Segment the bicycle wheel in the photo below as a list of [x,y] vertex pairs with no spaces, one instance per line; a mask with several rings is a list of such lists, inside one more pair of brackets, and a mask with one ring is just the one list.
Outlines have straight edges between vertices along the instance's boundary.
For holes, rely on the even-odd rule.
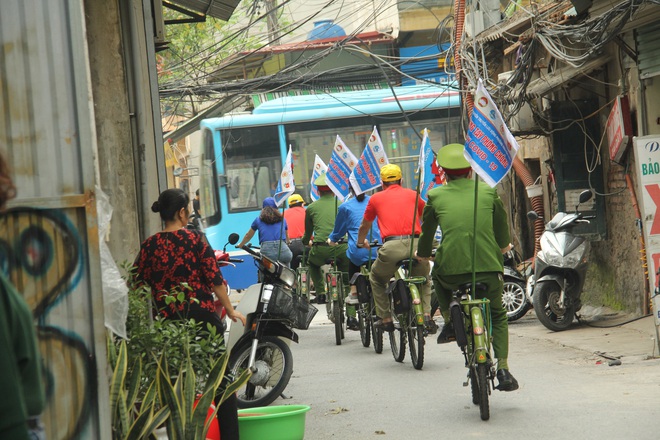
[[371,315],[368,309],[368,304],[360,304],[357,312],[360,331],[360,335],[362,343],[364,347],[370,347],[371,331]]
[[473,404],[478,405],[480,401],[479,386],[477,378],[477,375],[474,364],[469,367],[469,377],[471,388],[472,400]]
[[397,362],[401,362],[405,359],[406,341],[406,333],[399,322],[395,318],[394,325],[395,327],[394,331],[389,333],[390,344],[392,353],[395,361]]
[[369,304],[369,311],[370,315],[369,324],[373,338],[373,348],[377,354],[381,354],[383,350],[383,330],[374,326],[377,319],[374,302],[372,297]]
[[408,316],[409,324],[407,327],[408,342],[411,361],[415,369],[420,370],[422,369],[424,361],[424,347],[425,343],[424,334],[424,329],[423,325],[418,325],[415,320],[415,312],[411,309]]
[[467,346],[468,338],[465,326],[464,318],[463,313],[459,305],[453,305],[450,310],[450,314],[455,333],[456,341],[459,347],[463,349]]
[[343,318],[340,304],[339,300],[332,300],[332,314],[334,323],[336,340],[336,345],[341,345],[341,341],[343,338],[343,327],[342,322]]
[[339,310],[340,318],[339,323],[340,321],[340,336],[343,340],[345,336],[345,331],[346,317],[344,307],[344,303],[343,299],[345,295],[342,275],[339,273],[337,277],[337,286]]
[[488,368],[487,364],[483,363],[481,364],[477,364],[476,368],[476,372],[479,391],[479,401],[480,415],[482,420],[488,420],[490,416],[489,411],[489,393],[488,372]]

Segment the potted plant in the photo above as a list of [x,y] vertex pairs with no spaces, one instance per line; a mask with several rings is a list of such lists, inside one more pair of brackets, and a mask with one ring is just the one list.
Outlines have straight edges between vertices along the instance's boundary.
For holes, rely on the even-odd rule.
[[[215,327],[207,326],[208,335],[200,336],[201,323],[186,319],[172,320],[153,314],[154,305],[149,287],[135,285],[132,270],[125,265],[129,290],[129,309],[127,323],[128,340],[108,336],[108,359],[113,373],[110,387],[113,433],[114,439],[153,438],[154,428],[165,424],[170,440],[204,438],[212,420],[207,413],[215,395],[222,393],[222,401],[246,382],[249,377],[249,372],[223,382],[229,354],[222,349],[223,335],[217,333]],[[186,284],[167,294],[166,303],[182,304],[186,301],[185,289],[190,289]]]

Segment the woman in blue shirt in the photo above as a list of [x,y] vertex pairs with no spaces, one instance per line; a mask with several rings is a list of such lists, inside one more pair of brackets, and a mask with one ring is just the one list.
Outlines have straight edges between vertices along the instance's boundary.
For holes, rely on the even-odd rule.
[[263,202],[261,214],[253,222],[250,228],[241,241],[236,247],[243,248],[252,238],[255,232],[259,231],[259,244],[261,249],[261,253],[271,259],[282,263],[289,267],[292,259],[292,253],[287,244],[288,236],[288,230],[286,221],[277,208],[275,200],[271,197],[266,197]]

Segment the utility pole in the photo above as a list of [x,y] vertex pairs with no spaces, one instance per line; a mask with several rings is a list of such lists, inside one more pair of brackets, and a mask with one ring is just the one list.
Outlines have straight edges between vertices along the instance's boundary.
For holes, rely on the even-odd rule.
[[277,4],[277,0],[263,0],[266,7],[267,19],[267,25],[269,38],[269,42],[276,45],[279,44],[280,32],[278,18]]

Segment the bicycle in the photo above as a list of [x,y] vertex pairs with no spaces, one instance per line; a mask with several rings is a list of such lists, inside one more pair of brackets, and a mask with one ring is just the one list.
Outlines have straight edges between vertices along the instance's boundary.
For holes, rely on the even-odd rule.
[[336,345],[340,345],[345,336],[344,321],[344,291],[343,272],[338,270],[335,257],[326,260],[326,264],[330,264],[330,270],[325,275],[327,300],[326,305],[326,309],[330,318],[334,325],[335,329]]
[[309,272],[309,268],[307,264],[307,252],[305,252],[298,258],[302,258],[301,259],[300,263],[296,269],[296,292],[309,303],[311,300],[311,280]]
[[[474,300],[472,292],[472,283],[464,283],[451,293],[453,298],[450,304],[450,314],[454,329],[456,341],[463,353],[465,360],[465,365],[468,369],[467,381],[462,384],[467,387],[470,382],[473,403],[479,405],[481,420],[488,420],[490,416],[489,403],[489,396],[494,388],[494,381],[496,374],[491,352],[492,334],[490,308],[490,301],[486,298]],[[485,283],[476,283],[476,292],[486,293],[488,288]]]
[[[364,347],[367,348],[371,345],[371,337],[373,334],[374,349],[376,353],[381,354],[383,345],[382,330],[378,328],[374,328],[374,323],[378,320],[377,316],[375,304],[372,293],[371,285],[369,281],[369,277],[371,261],[366,265],[361,265],[359,273],[354,274],[350,282],[351,285],[355,285],[358,295],[359,305],[357,308],[357,314],[360,331],[361,341]],[[382,245],[375,241],[371,245],[372,248],[377,248]]]
[[[394,276],[395,280],[390,285],[387,290],[391,303],[394,327],[394,331],[389,334],[391,351],[396,362],[402,362],[405,358],[406,342],[408,346],[412,363],[415,369],[419,370],[423,369],[425,337],[429,334],[425,326],[423,306],[421,296],[421,285],[426,282],[426,277],[420,276],[408,277],[408,269],[411,259],[405,259],[397,262],[397,269]],[[415,264],[416,260],[411,261]]]

